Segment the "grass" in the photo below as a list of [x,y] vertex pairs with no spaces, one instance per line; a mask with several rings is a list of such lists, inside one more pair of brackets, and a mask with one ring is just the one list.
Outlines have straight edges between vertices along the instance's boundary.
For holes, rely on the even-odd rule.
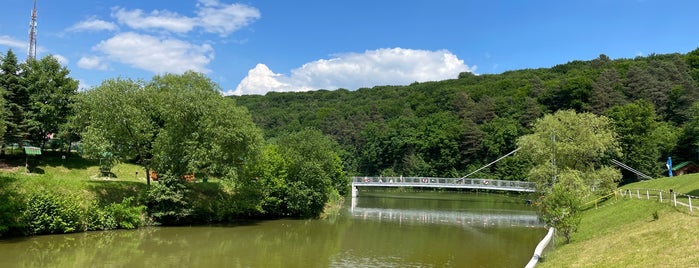
[[[601,204],[598,209],[592,208],[583,212],[583,216],[578,232],[573,235],[571,244],[562,244],[563,239],[557,239],[554,250],[546,255],[539,267],[699,267],[699,255],[693,253],[699,251],[699,210],[692,213],[685,207],[674,207],[667,201],[661,203],[656,200],[613,198]],[[672,189],[680,193],[699,193],[699,173],[670,178],[665,178],[631,184],[621,187],[627,189]]]
[[120,163],[112,169],[113,177],[104,177],[99,174],[99,162],[84,159],[75,154],[65,154],[65,160],[60,153],[49,151],[40,156],[33,156],[28,158],[29,172],[24,167],[25,157],[7,156],[1,162],[3,167],[0,171],[0,178],[14,185],[14,188],[20,191],[61,191],[66,193],[84,195],[87,199],[105,203],[120,202],[124,197],[135,196],[146,187],[144,170],[139,166],[127,163]]

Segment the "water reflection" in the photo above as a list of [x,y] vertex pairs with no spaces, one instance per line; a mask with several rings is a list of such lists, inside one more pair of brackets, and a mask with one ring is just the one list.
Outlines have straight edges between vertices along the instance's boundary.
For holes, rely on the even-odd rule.
[[[431,209],[410,209],[385,207],[358,207],[360,197],[356,197],[351,199],[350,214],[354,219],[397,222],[401,224],[438,224],[459,225],[465,227],[471,227],[475,226],[482,227],[543,227],[544,225],[533,210],[529,209],[524,210],[520,209],[483,209],[465,208],[461,207],[461,210]],[[458,202],[466,202],[468,201],[456,200]],[[376,202],[365,202],[371,204]]]

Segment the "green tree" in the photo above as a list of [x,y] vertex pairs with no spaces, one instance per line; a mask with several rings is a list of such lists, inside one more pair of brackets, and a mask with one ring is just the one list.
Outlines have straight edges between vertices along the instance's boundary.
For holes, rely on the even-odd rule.
[[261,161],[250,167],[249,174],[239,186],[239,192],[246,197],[247,210],[251,214],[260,214],[273,217],[279,216],[318,217],[331,196],[345,195],[349,189],[349,184],[339,156],[337,144],[317,130],[306,129],[298,132],[284,134],[274,139],[263,149]]
[[590,99],[590,111],[596,114],[601,115],[608,109],[614,106],[625,103],[626,101],[622,91],[623,85],[618,73],[615,69],[607,69],[602,71],[593,84]]
[[100,86],[81,95],[77,107],[75,120],[85,125],[82,134],[84,146],[100,148],[113,152],[115,156],[121,159],[137,159],[146,171],[148,184],[150,185],[149,170],[154,167],[157,172],[177,177],[192,173],[205,176],[215,176],[234,179],[244,165],[253,162],[262,139],[261,132],[252,122],[249,114],[246,109],[235,106],[233,102],[220,95],[218,86],[200,73],[187,72],[181,75],[170,74],[156,77],[149,83],[120,79],[104,81]]
[[233,100],[221,96],[219,87],[201,73],[187,72],[181,75],[168,74],[154,77],[145,90],[155,95],[153,108],[159,121],[157,135],[152,145],[154,168],[159,172],[180,176],[186,174],[194,174],[235,179],[245,165],[255,160],[259,147],[262,143],[262,133],[252,121],[247,109],[236,106]]
[[[621,106],[616,106],[607,111],[606,115],[614,120],[613,124],[616,132],[619,136],[620,146],[623,153],[622,162],[645,174],[652,176],[660,175],[661,172],[658,160],[662,158],[660,154],[661,146],[660,141],[667,141],[672,135],[659,140],[655,133],[659,125],[655,111],[652,103],[644,100],[641,100]],[[625,172],[624,183],[633,182],[639,180],[633,174]]]
[[150,186],[150,171],[152,163],[153,153],[152,148],[162,123],[156,112],[153,101],[156,97],[146,89],[143,82],[126,79],[111,79],[103,81],[98,87],[80,94],[77,100],[73,121],[82,127],[81,136],[86,152],[92,152],[93,158],[104,152],[112,152],[117,159],[135,159],[144,167],[148,186]]
[[27,135],[26,126],[26,119],[25,114],[29,101],[29,95],[20,75],[20,70],[16,55],[9,49],[6,54],[2,59],[2,63],[0,66],[0,86],[3,90],[3,107],[2,111],[3,119],[7,116],[2,128],[4,146],[16,143],[20,145]]
[[539,211],[541,217],[548,225],[558,228],[569,242],[570,234],[574,232],[579,221],[579,204],[586,198],[594,194],[606,194],[616,189],[616,184],[621,177],[619,171],[607,165],[609,159],[620,155],[620,149],[613,130],[611,120],[603,116],[597,116],[590,113],[583,113],[579,114],[573,111],[568,110],[557,112],[551,115],[546,115],[535,123],[533,133],[521,137],[518,141],[521,155],[531,160],[535,165],[527,175],[527,179],[537,183],[537,190],[544,196]]
[[24,82],[29,95],[29,103],[26,109],[27,130],[29,139],[42,147],[48,139],[49,134],[54,134],[58,133],[60,126],[66,123],[71,112],[71,103],[78,88],[78,81],[69,77],[69,71],[66,67],[61,65],[55,57],[48,55],[39,60],[30,60],[22,65],[22,74]]

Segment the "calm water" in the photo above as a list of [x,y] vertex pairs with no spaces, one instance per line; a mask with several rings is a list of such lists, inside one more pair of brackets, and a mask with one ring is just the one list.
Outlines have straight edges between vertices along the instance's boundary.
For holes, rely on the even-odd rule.
[[532,209],[523,204],[525,197],[466,193],[363,193],[340,214],[324,220],[282,220],[251,222],[232,226],[142,228],[134,231],[111,231],[34,237],[12,240],[0,240],[0,267],[523,267],[530,258],[536,245],[545,234]]

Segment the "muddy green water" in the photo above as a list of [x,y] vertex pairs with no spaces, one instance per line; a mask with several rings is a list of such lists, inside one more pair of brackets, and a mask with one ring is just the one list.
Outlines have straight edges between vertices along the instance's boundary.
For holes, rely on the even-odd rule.
[[0,267],[523,267],[530,258],[536,245],[546,232],[536,218],[535,212],[523,203],[526,197],[515,195],[504,195],[464,193],[371,193],[361,192],[359,197],[348,203],[341,213],[324,220],[280,220],[249,222],[226,226],[155,227],[129,231],[110,231],[33,237],[0,241]]

